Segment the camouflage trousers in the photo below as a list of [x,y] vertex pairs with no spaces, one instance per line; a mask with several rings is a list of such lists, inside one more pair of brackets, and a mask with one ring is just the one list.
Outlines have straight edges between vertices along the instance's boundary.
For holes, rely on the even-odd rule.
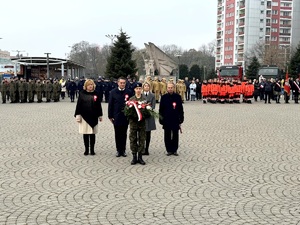
[[133,154],[138,153],[144,153],[145,149],[145,145],[146,133],[145,121],[144,120],[140,122],[130,120],[130,131],[129,136],[130,144],[130,148]]

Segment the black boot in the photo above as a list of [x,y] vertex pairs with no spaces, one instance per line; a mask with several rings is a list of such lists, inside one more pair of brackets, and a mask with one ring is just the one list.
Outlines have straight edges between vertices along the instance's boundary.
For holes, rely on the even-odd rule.
[[133,165],[137,164],[138,160],[137,159],[137,153],[133,153],[133,158],[131,162],[131,165]]
[[142,164],[140,165],[145,165],[146,164],[143,160],[142,158],[142,154],[140,153],[138,153],[138,163]]
[[145,153],[144,151],[143,155],[149,155],[149,148],[151,136],[151,131],[146,131],[146,140]]
[[89,153],[89,135],[87,134],[83,134],[84,143],[85,149],[84,155],[88,155]]
[[95,155],[94,149],[95,143],[95,134],[90,134],[90,149],[91,155]]

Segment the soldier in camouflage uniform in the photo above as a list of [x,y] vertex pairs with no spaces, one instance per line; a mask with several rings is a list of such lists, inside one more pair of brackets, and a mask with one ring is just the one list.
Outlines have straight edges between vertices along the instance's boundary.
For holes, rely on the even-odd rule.
[[[130,118],[129,121],[130,131],[129,138],[130,142],[130,146],[133,156],[133,160],[131,161],[131,165],[134,165],[138,163],[145,165],[145,163],[142,158],[142,154],[143,154],[145,150],[146,130],[145,120],[144,118],[140,121]],[[138,82],[134,85],[134,87],[135,95],[130,98],[130,100],[137,101],[146,101],[146,99],[142,94],[142,83]]]
[[51,96],[53,89],[53,85],[50,81],[49,79],[48,79],[45,84],[44,88],[46,100],[46,102],[50,102],[51,100]]
[[18,84],[18,89],[20,102],[23,103],[25,102],[25,97],[26,85],[26,81],[22,78],[21,78]]
[[16,84],[14,80],[12,79],[10,82],[9,87],[10,97],[11,103],[15,103],[16,101]]
[[58,102],[59,100],[61,90],[61,86],[59,82],[56,80],[54,80],[53,87],[53,98],[54,102]]
[[3,104],[6,103],[6,94],[8,87],[7,81],[5,80],[3,80],[0,87],[1,94],[2,98],[2,102]]
[[37,95],[37,102],[40,103],[42,102],[42,95],[44,88],[44,86],[40,80],[37,80],[37,81],[35,85],[35,91]]
[[35,84],[33,80],[31,79],[30,78],[27,86],[28,102],[30,103],[34,102],[34,96],[35,88]]

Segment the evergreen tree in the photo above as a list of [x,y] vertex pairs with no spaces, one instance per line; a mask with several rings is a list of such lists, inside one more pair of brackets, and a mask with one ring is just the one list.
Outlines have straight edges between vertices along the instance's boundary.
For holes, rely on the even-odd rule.
[[131,44],[132,43],[128,41],[129,38],[126,33],[121,30],[120,34],[117,36],[117,40],[113,44],[111,48],[111,53],[107,60],[107,64],[105,73],[107,77],[112,77],[117,78],[121,76],[126,77],[129,75],[132,77],[134,77],[137,70],[136,61],[132,59],[132,54],[134,50]]
[[179,66],[179,79],[183,79],[188,76],[188,71],[189,73],[187,65],[183,64],[182,64],[180,65]]
[[195,64],[190,68],[189,75],[192,79],[194,77],[196,79],[200,79],[201,77],[201,70],[199,66],[200,65]]
[[296,50],[291,59],[289,69],[289,74],[291,74],[291,76],[295,78],[299,76],[300,72],[300,42]]
[[261,66],[259,62],[257,57],[255,56],[251,58],[251,60],[250,64],[247,69],[246,72],[246,77],[249,79],[257,79],[258,75],[258,71]]

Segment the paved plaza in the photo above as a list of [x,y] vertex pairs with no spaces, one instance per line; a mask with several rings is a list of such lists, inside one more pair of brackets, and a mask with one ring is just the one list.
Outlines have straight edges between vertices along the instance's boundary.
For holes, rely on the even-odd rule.
[[[152,133],[152,141],[150,147],[150,156],[144,156],[146,165],[130,165],[131,154],[126,158],[116,158],[113,128],[107,117],[107,104],[103,102],[104,120],[100,125],[100,130],[96,137],[96,156],[85,156],[82,135],[78,134],[78,127],[74,118],[75,104],[66,99],[57,103],[0,104],[1,131],[0,136],[0,225],[7,225],[64,224],[119,225],[178,225],[182,224],[209,225],[219,224],[223,225],[255,225],[259,224],[274,225],[295,225],[300,223],[300,106],[293,103],[287,104],[266,104],[259,102],[252,104],[226,105],[216,104],[203,104],[199,101],[184,103],[185,121],[183,125],[183,133],[180,137],[179,156],[166,156],[163,141],[163,131],[157,121],[157,130]],[[126,150],[129,154],[129,142]]]

